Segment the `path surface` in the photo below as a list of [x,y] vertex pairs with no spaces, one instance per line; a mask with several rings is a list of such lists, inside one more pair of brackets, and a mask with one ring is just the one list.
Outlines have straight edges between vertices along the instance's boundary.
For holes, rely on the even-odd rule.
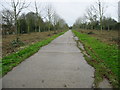
[[3,78],[3,88],[66,88],[64,87],[71,88],[91,88],[94,80],[94,69],[90,66],[87,63],[84,59],[83,55],[77,47],[76,44],[76,42],[74,41],[72,32],[69,29],[69,31],[54,40],[49,44],[43,47],[35,54],[26,60],[16,67],[6,75]]

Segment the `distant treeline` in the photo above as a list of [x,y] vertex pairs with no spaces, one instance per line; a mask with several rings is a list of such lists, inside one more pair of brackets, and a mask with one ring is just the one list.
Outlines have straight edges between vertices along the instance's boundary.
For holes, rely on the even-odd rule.
[[[29,12],[26,14],[22,14],[22,15],[18,17],[17,24],[17,28],[18,34],[30,33],[31,32],[39,32],[48,31],[55,30],[53,31],[57,30],[66,29],[68,28],[68,26],[63,19],[60,18],[56,21],[58,22],[53,22],[55,21],[51,22],[47,21],[48,20],[44,21],[41,16],[35,15],[37,14],[33,12]],[[2,34],[4,35],[11,34],[15,34],[15,30],[14,19],[13,19],[10,11],[8,10],[3,12],[2,23]]]
[[[105,30],[109,30],[107,31],[112,30],[120,30],[120,23],[119,23],[115,20],[111,18],[107,18],[103,17],[105,18],[102,20],[102,29]],[[75,24],[74,22],[73,28],[77,28],[86,29],[94,29],[92,30],[96,29],[94,30],[100,30],[101,28],[100,22],[98,21],[86,22],[82,23],[78,23],[79,19],[78,22],[77,20]]]

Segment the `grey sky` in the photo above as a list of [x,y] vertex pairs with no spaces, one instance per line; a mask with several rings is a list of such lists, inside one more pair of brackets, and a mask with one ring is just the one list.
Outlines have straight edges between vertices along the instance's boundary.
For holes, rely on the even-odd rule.
[[[94,2],[71,2],[67,3],[63,2],[65,3],[54,3],[54,7],[56,7],[56,10],[59,15],[64,18],[66,22],[70,25],[72,25],[78,17],[83,16],[85,14],[86,10],[86,8],[90,6],[92,4],[94,4]],[[117,20],[118,15],[117,12],[118,14],[117,9],[117,2],[111,2],[113,3],[109,2],[107,3],[106,3],[108,7],[105,13],[106,16],[111,17]]]
[[[84,15],[86,8],[93,4],[96,4],[94,3],[98,0],[37,0],[35,1],[39,2],[38,4],[41,2],[42,2],[42,5],[45,5],[46,2],[50,2],[53,6],[58,14],[66,21],[69,26],[73,25],[73,24],[77,18]],[[109,6],[108,7],[105,14],[107,17],[111,17],[115,19],[116,21],[118,18],[118,1],[120,0],[100,0],[105,2],[105,5]],[[29,10],[33,9],[34,10],[32,6],[32,3],[31,6],[30,5]],[[26,0],[29,2],[34,2],[34,0]],[[0,2],[2,2],[3,4],[4,0],[1,0]],[[11,0],[7,0],[5,1],[10,1]]]

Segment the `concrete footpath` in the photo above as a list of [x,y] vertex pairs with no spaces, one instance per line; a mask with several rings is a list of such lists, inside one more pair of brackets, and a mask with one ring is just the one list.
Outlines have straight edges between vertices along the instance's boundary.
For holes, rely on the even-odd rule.
[[76,43],[73,38],[73,33],[72,35],[71,29],[64,34],[60,36],[54,40],[49,44],[43,47],[35,54],[29,58],[24,61],[3,77],[3,88],[91,88],[94,80],[94,69],[89,65],[88,65],[83,56],[83,55],[79,49],[77,48]]

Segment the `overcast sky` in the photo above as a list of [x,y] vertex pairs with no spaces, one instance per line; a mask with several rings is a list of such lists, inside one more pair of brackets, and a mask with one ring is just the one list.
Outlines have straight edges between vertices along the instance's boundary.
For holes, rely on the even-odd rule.
[[[85,14],[86,10],[86,8],[90,6],[91,5],[96,4],[94,3],[98,0],[36,0],[37,4],[40,4],[42,1],[42,5],[45,5],[46,2],[50,2],[50,4],[52,4],[56,11],[60,16],[60,17],[64,19],[69,26],[73,25],[73,24],[77,18],[83,16]],[[120,0],[102,0],[100,1],[104,1],[106,6],[108,7],[106,10],[105,16],[106,15],[107,17],[111,17],[115,19],[116,20],[118,20],[118,1]],[[27,2],[31,2],[31,5],[30,5],[29,9],[26,10],[32,10],[32,8],[34,12],[34,10],[32,6],[33,5],[32,2],[34,2],[34,0],[26,0]],[[0,0],[0,4],[1,3],[7,7],[9,6],[5,3],[5,0]],[[8,2],[11,0],[6,0],[6,2]],[[24,12],[26,11],[25,9]],[[1,11],[1,7],[0,9]]]

